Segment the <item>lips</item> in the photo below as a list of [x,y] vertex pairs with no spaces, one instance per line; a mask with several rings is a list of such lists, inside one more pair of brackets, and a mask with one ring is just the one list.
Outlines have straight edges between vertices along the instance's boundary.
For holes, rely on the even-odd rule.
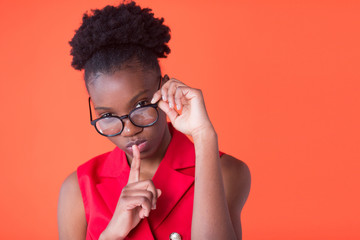
[[145,149],[146,151],[147,141],[145,140],[135,140],[137,141],[132,141],[127,144],[126,147],[127,151],[131,153],[132,153],[132,147],[133,145],[137,145],[139,149],[140,152],[144,151]]
[[138,146],[143,143],[147,141],[146,140],[142,140],[138,139],[139,140],[129,142],[126,146],[126,148],[132,148],[133,145],[138,145]]

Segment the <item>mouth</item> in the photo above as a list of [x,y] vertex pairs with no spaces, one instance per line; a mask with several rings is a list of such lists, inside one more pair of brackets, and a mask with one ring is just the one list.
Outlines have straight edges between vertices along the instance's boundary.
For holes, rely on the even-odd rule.
[[147,141],[145,140],[139,140],[141,139],[138,140],[129,142],[126,146],[126,149],[130,152],[132,153],[132,147],[133,145],[137,145],[139,149],[140,152],[142,152],[145,148],[147,144]]

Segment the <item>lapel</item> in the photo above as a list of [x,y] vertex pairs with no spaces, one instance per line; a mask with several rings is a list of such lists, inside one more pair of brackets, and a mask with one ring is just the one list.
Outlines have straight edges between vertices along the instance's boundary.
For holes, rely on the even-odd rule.
[[177,170],[193,167],[195,167],[195,152],[193,143],[183,134],[174,129],[171,124],[169,125],[172,135],[172,139],[169,145],[166,153],[153,178],[154,185],[162,191],[162,195],[158,198],[157,205],[157,209],[151,212],[149,218],[152,229],[156,229],[164,220],[186,192],[192,185],[194,181],[194,176],[190,176],[182,173]]
[[[101,182],[96,185],[96,188],[106,206],[106,225],[110,220],[115,210],[122,188],[127,184],[130,168],[127,161],[125,153],[121,150],[119,148],[115,148],[109,155],[106,160],[103,166],[99,170],[99,174],[101,177]],[[154,240],[154,238],[149,225],[148,219],[145,218],[130,232],[126,239],[139,239],[139,234],[143,240],[144,239]]]
[[[149,218],[142,220],[136,228],[131,233],[128,237],[131,239],[141,235],[142,239],[153,239],[149,224],[154,231],[169,214],[176,204],[193,184],[194,180],[194,176],[190,176],[182,173],[177,170],[188,168],[195,167],[195,152],[193,143],[183,134],[174,129],[170,123],[169,125],[172,138],[164,157],[159,166],[152,180],[157,188],[161,189],[162,193],[157,202],[157,209],[150,212]],[[98,169],[101,180],[96,187],[107,207],[110,219],[115,209],[122,189],[127,183],[130,169],[124,152],[116,147],[108,156],[103,165]]]
[[123,151],[116,147],[108,156],[103,165],[98,169],[100,177],[100,182],[96,184],[96,187],[107,207],[111,216],[112,216],[116,207],[121,191],[126,184],[128,179],[130,168],[127,162],[126,156]]

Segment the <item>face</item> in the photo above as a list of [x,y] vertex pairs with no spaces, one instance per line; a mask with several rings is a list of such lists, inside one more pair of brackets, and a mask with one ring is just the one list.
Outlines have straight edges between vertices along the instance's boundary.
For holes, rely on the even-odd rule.
[[[128,70],[124,69],[111,74],[98,74],[89,81],[88,89],[95,111],[97,118],[107,113],[119,116],[127,115],[133,109],[150,103],[154,93],[156,92],[160,81],[160,76],[153,71],[137,71],[133,69]],[[162,158],[170,141],[171,136],[168,127],[165,113],[158,108],[159,114],[159,119],[154,125],[144,128],[138,127],[132,124],[128,118],[123,119],[124,127],[121,134],[113,137],[108,137],[108,139],[125,152],[128,157],[132,156],[131,146],[136,143],[139,147],[142,159]]]

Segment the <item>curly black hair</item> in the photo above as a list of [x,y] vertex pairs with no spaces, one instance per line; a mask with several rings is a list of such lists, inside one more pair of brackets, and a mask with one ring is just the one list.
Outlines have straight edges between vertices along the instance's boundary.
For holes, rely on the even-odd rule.
[[123,1],[118,7],[108,5],[102,9],[97,9],[83,15],[82,24],[69,43],[72,48],[70,53],[73,57],[71,66],[78,70],[85,69],[85,80],[88,80],[89,76],[98,72],[107,73],[121,69],[126,67],[130,62],[138,64],[145,69],[151,69],[160,72],[158,58],[166,58],[171,51],[167,44],[170,39],[170,31],[169,27],[163,24],[164,18],[155,18],[150,8],[142,8],[132,1],[128,2]]

